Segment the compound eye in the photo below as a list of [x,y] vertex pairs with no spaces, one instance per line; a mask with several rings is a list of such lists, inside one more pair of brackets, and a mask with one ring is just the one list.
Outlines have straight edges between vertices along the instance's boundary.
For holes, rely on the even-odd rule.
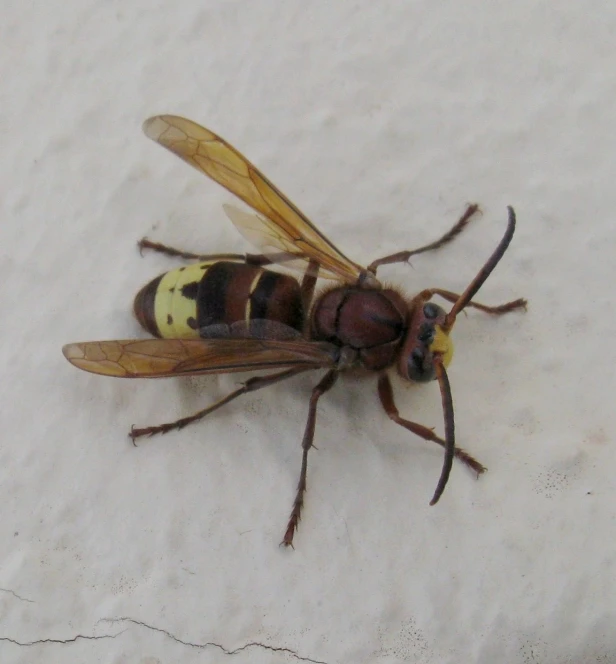
[[439,306],[431,302],[427,302],[423,307],[423,313],[426,318],[431,319],[436,319],[439,314],[444,311]]
[[425,322],[420,325],[419,333],[417,339],[424,344],[429,345],[433,342],[435,335],[434,323]]
[[407,364],[407,373],[410,380],[417,382],[428,382],[434,379],[435,375],[432,358],[432,353],[420,347],[415,347],[410,355]]

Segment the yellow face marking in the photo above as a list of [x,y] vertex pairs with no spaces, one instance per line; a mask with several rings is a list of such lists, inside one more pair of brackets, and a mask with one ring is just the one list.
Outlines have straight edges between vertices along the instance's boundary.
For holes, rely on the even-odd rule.
[[248,327],[251,319],[251,297],[258,284],[259,281],[263,273],[263,270],[259,270],[252,282],[251,282],[249,290],[249,296],[246,301],[245,318],[245,322]]
[[435,336],[433,341],[429,348],[433,352],[442,354],[443,358],[443,366],[448,367],[452,359],[454,347],[451,339],[448,334],[445,333],[439,325],[435,325]]

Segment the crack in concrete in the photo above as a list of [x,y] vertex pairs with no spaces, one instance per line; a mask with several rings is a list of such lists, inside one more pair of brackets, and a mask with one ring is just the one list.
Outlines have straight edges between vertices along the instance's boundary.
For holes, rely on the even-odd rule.
[[4,588],[0,588],[0,591],[8,593],[12,595],[16,598],[22,601],[30,603],[35,603],[35,601],[21,596],[19,595],[14,591],[10,589]]
[[[197,649],[204,649],[210,647],[216,648],[227,655],[233,655],[252,648],[257,648],[287,654],[299,661],[311,664],[328,664],[324,661],[302,656],[290,648],[272,646],[256,641],[252,641],[231,650],[215,642],[209,642],[199,643],[182,640],[169,631],[129,617],[120,617],[118,618],[103,618],[98,621],[112,624],[119,623],[130,623],[164,635],[181,645]],[[0,642],[4,641],[22,647],[30,647],[43,644],[64,645],[74,643],[80,640],[93,640],[114,639],[125,633],[127,628],[115,634],[95,635],[78,634],[73,637],[65,639],[45,638],[26,642],[22,642],[10,637],[0,637]]]
[[208,647],[215,647],[227,655],[235,655],[242,651],[252,648],[259,648],[274,652],[280,652],[290,655],[299,661],[307,662],[311,664],[327,664],[327,662],[306,657],[301,656],[295,651],[289,648],[270,646],[266,644],[254,641],[245,644],[237,648],[230,650],[219,644],[214,642],[196,643],[182,640],[169,631],[129,617],[121,617],[117,618],[103,618],[98,622],[105,622],[113,624],[121,622],[124,623],[130,623],[163,634],[169,638],[182,645],[198,649],[204,649]]
[[15,639],[8,637],[0,637],[0,641],[5,641],[20,646],[26,647],[35,646],[41,644],[68,644],[76,642],[79,640],[91,640],[114,639],[125,632],[127,630],[123,630],[116,634],[102,635],[98,636],[92,635],[91,636],[79,634],[71,638],[65,639],[53,639],[51,638],[35,640],[30,642],[21,642]]

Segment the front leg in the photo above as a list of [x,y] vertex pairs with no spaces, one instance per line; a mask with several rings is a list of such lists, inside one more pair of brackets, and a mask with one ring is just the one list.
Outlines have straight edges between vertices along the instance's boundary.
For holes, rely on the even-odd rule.
[[[499,315],[520,309],[527,310],[527,300],[523,298],[518,299],[499,305],[488,306],[472,300],[465,305],[468,307],[472,307],[492,315]],[[455,304],[459,299],[461,295],[447,290],[436,288],[425,291],[428,295],[428,299],[437,295],[450,302]]]
[[[427,441],[434,442],[446,449],[446,442],[435,434],[432,429],[425,426],[405,419],[401,417],[395,404],[391,382],[387,374],[383,374],[379,377],[378,386],[378,392],[381,403],[388,416],[395,422],[420,437]],[[456,447],[453,455],[479,475],[485,472],[488,469],[463,449]]]

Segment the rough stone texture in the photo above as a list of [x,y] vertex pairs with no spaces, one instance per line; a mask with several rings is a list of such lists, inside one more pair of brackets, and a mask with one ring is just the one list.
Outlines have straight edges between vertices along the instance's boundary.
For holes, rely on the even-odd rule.
[[[616,5],[607,3],[363,2],[86,2],[4,4],[0,29],[0,307],[2,314],[0,353],[0,504],[0,660],[4,663],[137,662],[141,664],[247,662],[585,664],[616,662],[614,578],[616,564],[614,414],[615,154],[614,133]],[[506,203],[515,205],[520,223],[511,248],[480,296],[495,303],[523,295],[530,299],[529,313],[492,319],[473,311],[459,320],[452,370],[458,441],[491,469],[479,482],[458,465],[439,505],[427,507],[441,467],[441,452],[392,424],[380,410],[373,381],[343,380],[322,403],[310,465],[307,506],[294,551],[278,549],[297,480],[303,426],[313,375],[246,398],[192,428],[133,447],[126,435],[131,424],[158,423],[195,410],[235,387],[238,377],[177,381],[121,381],[87,375],[70,368],[59,352],[64,342],[142,335],[129,310],[134,292],[173,263],[158,255],[139,256],[134,243],[142,236],[200,252],[247,250],[220,208],[231,196],[141,136],[140,121],[161,111],[185,115],[220,133],[258,164],[344,251],[360,262],[430,241],[445,231],[470,200],[482,203],[484,213],[453,246],[382,271],[385,278],[414,292],[427,285],[462,290],[495,246],[506,224]],[[442,426],[437,385],[406,388],[395,382],[400,412],[439,430]]]

